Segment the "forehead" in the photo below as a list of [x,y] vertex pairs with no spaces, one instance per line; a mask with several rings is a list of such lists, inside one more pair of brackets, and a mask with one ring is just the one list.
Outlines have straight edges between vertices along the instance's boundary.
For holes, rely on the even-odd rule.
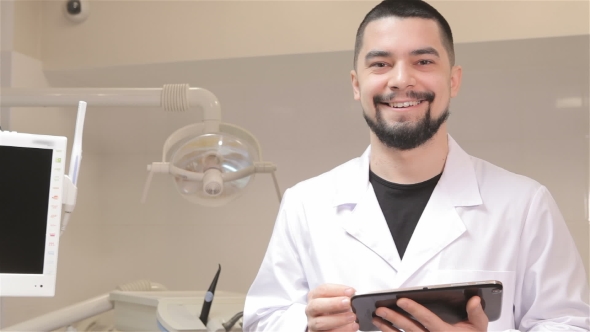
[[429,19],[413,18],[386,17],[370,22],[366,27],[363,36],[363,41],[360,55],[364,56],[368,51],[379,50],[389,51],[395,54],[402,53],[407,53],[413,50],[427,47],[431,47],[437,50],[442,57],[447,55],[442,43],[442,37],[440,29],[436,21]]

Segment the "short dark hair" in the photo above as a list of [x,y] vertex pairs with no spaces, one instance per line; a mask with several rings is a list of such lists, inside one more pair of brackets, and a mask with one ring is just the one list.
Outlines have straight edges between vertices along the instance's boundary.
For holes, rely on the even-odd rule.
[[444,17],[433,7],[427,3],[421,0],[384,0],[376,6],[367,14],[357,30],[354,54],[354,67],[356,70],[360,49],[362,48],[365,29],[370,22],[387,17],[412,18],[421,18],[434,20],[438,25],[440,29],[442,43],[448,53],[451,65],[455,64],[454,46],[452,32],[450,26]]

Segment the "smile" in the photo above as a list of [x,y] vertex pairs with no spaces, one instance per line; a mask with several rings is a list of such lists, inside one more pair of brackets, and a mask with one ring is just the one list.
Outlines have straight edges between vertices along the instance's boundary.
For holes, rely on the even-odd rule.
[[424,101],[409,101],[405,102],[400,102],[382,103],[382,104],[386,105],[392,108],[406,108],[416,106],[422,103]]

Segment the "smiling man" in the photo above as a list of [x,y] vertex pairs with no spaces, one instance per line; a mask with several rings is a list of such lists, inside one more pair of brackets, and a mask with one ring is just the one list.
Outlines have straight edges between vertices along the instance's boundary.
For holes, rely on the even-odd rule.
[[490,330],[553,331],[562,330],[585,331],[589,330],[588,282],[580,257],[555,202],[545,187],[531,179],[510,172],[467,154],[447,133],[450,101],[459,93],[462,69],[455,65],[452,33],[448,23],[433,7],[420,0],[388,1],[379,4],[368,13],[358,29],[351,75],[354,98],[360,102],[364,117],[370,129],[370,145],[362,156],[319,176],[299,183],[285,193],[270,242],[259,272],[247,296],[244,317],[244,331],[358,331],[357,317],[351,310],[350,297],[355,294],[405,287],[496,280],[503,284],[502,312],[499,319],[489,323],[477,296],[470,299],[466,307],[469,319],[455,324],[447,324],[427,309],[410,300],[399,300],[397,304],[410,315],[404,315],[386,308],[378,308],[373,323],[375,331],[485,331]]
[[[357,40],[355,62],[355,69],[351,72],[355,99],[360,100],[364,111],[363,115],[373,133],[386,147],[404,151],[416,148],[431,140],[449,116],[449,98],[457,95],[461,80],[461,67],[453,66],[454,59],[451,35],[442,35],[436,21],[425,19],[405,19],[392,16],[373,21],[364,27],[364,31]],[[430,36],[426,39],[420,36]],[[364,85],[361,91],[361,81]]]

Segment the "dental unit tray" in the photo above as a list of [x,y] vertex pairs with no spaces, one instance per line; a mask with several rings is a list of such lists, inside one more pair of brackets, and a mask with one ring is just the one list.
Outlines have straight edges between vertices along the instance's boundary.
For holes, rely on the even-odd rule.
[[[236,314],[243,310],[245,302],[245,294],[217,291],[209,316],[209,320],[206,326],[198,319],[207,291],[166,291],[148,292],[112,291],[109,298],[114,304],[114,310],[115,328],[119,331],[204,332],[227,332],[223,324],[228,321]],[[240,324],[235,324],[229,331],[233,332],[242,331]]]

